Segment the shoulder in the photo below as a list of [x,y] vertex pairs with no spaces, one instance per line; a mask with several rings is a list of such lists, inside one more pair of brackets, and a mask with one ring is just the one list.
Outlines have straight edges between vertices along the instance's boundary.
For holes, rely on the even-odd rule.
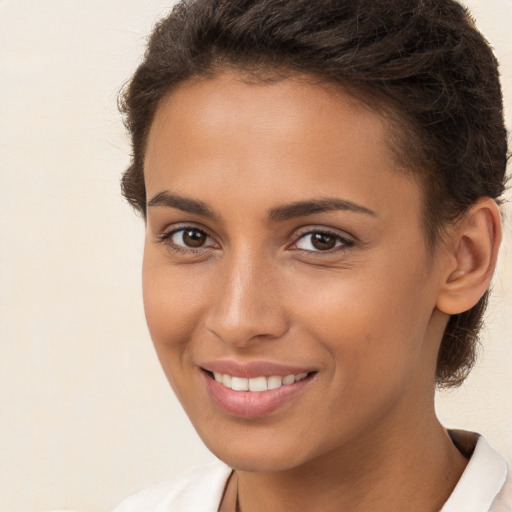
[[123,500],[112,512],[172,512],[176,511],[183,512],[216,512],[222,496],[226,482],[231,472],[231,468],[219,461],[202,467],[197,468],[188,473],[142,490]]

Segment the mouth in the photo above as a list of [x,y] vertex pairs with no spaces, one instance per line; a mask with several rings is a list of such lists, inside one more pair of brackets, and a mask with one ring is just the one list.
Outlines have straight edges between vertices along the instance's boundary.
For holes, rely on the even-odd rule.
[[251,370],[251,377],[242,377],[239,372],[225,373],[201,368],[204,382],[211,400],[222,412],[231,416],[248,419],[262,418],[278,411],[291,407],[308,388],[310,383],[315,379],[318,371],[302,371],[285,375],[278,375],[271,371],[266,371],[267,375],[259,375]]
[[265,376],[260,376],[249,378],[234,376],[227,373],[213,372],[205,370],[208,375],[218,383],[229,389],[236,391],[240,391],[261,392],[269,390],[279,389],[283,386],[288,386],[305,379],[317,372],[304,372],[297,374],[290,374],[285,376],[277,375],[267,377]]

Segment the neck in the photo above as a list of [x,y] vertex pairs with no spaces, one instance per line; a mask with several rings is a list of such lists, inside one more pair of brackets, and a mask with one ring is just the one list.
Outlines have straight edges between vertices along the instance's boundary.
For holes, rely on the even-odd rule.
[[448,498],[465,468],[467,461],[453,444],[447,433],[436,418],[432,406],[432,413],[430,419],[423,418],[413,425],[409,422],[399,424],[391,433],[381,425],[377,431],[369,432],[347,445],[292,469],[267,473],[237,472],[238,499],[240,512],[293,510],[297,512],[314,510],[320,512],[361,512],[372,510],[387,512],[418,510],[426,512],[437,512]]

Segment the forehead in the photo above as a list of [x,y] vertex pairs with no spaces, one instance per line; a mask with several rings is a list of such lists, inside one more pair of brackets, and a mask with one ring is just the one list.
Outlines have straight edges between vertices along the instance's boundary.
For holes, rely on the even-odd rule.
[[[232,70],[227,70],[212,77],[197,77],[180,83],[165,96],[160,104],[150,130],[150,144],[155,133],[164,127],[169,128],[171,122],[180,127],[175,134],[187,125],[193,126],[196,136],[221,127],[224,132],[215,135],[227,137],[241,135],[239,129],[243,128],[243,134],[261,136],[265,132],[270,135],[285,133],[300,135],[299,130],[311,137],[316,133],[317,144],[331,127],[338,130],[339,137],[351,138],[354,143],[358,138],[350,136],[357,127],[362,127],[375,142],[384,141],[388,127],[385,118],[336,84],[323,81],[311,75],[294,75],[288,78],[269,80],[251,78]],[[343,120],[351,118],[353,130],[343,130]]]
[[162,102],[157,111],[149,134],[145,166],[145,179],[149,198],[165,189],[189,193],[193,191],[214,202],[221,197],[232,199],[235,195],[248,206],[253,198],[261,205],[262,201],[280,203],[304,199],[304,195],[325,197],[333,194],[364,205],[373,210],[387,208],[390,201],[409,214],[418,210],[418,202],[402,201],[401,193],[419,198],[419,191],[411,175],[400,169],[389,143],[389,126],[380,115],[332,84],[317,84],[312,77],[297,77],[271,82],[253,81],[249,83],[237,72],[225,72],[213,78],[192,80],[179,84]]

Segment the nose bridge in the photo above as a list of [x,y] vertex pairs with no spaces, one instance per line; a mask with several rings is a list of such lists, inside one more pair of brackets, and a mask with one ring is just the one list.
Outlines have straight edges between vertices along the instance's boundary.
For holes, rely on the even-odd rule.
[[218,293],[208,314],[207,327],[226,343],[236,346],[242,347],[255,338],[276,338],[282,335],[287,329],[287,321],[284,309],[277,292],[279,279],[277,269],[268,256],[261,251],[247,246],[233,251],[223,262],[222,271],[219,275]]

